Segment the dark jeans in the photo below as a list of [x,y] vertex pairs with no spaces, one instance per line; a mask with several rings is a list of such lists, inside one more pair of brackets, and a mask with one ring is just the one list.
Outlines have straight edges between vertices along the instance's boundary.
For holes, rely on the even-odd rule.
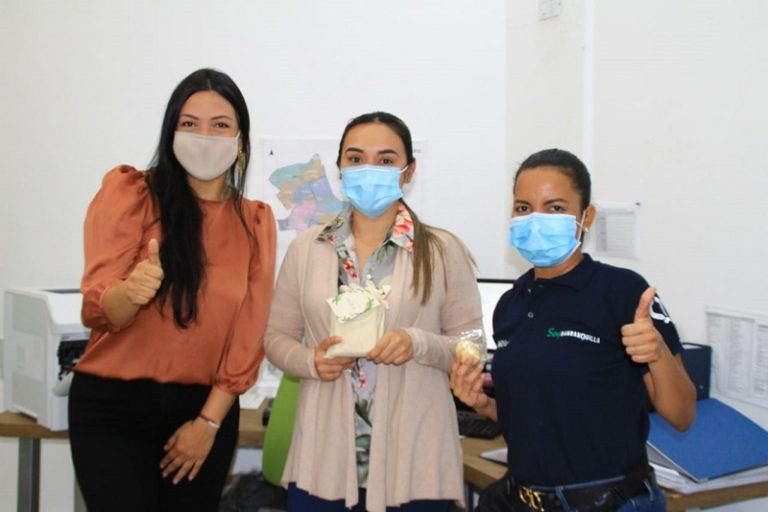
[[216,511],[230,466],[237,440],[239,423],[239,406],[236,402],[224,420],[209,454],[195,479],[190,482],[185,478],[174,486],[170,477],[163,479],[159,464],[164,454],[163,445],[183,423],[196,418],[207,398],[211,387],[200,385],[163,384],[148,380],[121,381],[76,372],[71,386],[69,398],[69,433],[75,473],[89,512],[165,512]]
[[[296,487],[295,483],[290,483],[288,487],[288,512],[365,512],[366,491],[363,487],[359,489],[359,496],[357,505],[351,508],[345,507],[345,500],[325,500],[311,495],[307,492]],[[453,502],[449,500],[415,500],[396,507],[387,507],[387,512],[450,512]]]
[[[629,497],[625,500],[611,493],[612,497],[619,500],[608,503],[579,506],[571,506],[562,503],[557,507],[548,509],[566,512],[666,512],[665,498],[651,471],[643,479],[640,493]],[[508,474],[492,484],[481,493],[478,505],[474,512],[533,512],[531,508],[525,505],[510,488]],[[594,485],[604,485],[618,479],[610,479],[559,487],[563,491],[578,488],[588,488]]]

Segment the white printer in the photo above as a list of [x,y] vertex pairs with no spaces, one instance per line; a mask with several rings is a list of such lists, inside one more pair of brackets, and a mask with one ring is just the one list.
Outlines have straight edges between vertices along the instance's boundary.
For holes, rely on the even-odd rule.
[[4,345],[3,364],[5,404],[7,409],[35,417],[40,424],[52,430],[66,430],[68,426],[67,402],[68,386],[72,369],[82,354],[88,341],[90,331],[81,324],[80,316],[82,296],[78,289],[52,289],[14,288],[5,290],[4,303]]

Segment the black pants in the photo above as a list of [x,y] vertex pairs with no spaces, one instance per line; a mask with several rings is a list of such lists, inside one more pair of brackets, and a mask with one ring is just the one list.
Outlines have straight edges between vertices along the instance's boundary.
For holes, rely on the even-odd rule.
[[75,473],[89,512],[167,512],[216,511],[230,466],[237,440],[239,423],[239,405],[236,401],[216,435],[214,445],[195,479],[190,482],[185,478],[174,486],[171,477],[162,478],[160,462],[165,453],[163,447],[172,434],[184,423],[195,418],[203,407],[211,387],[199,385],[161,384],[150,380],[123,381],[76,373],[71,386],[69,400],[69,433]]

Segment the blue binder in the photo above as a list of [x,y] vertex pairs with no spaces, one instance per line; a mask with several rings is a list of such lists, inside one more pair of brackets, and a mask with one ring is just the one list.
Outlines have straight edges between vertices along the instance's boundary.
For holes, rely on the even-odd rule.
[[697,400],[701,400],[709,397],[710,393],[710,384],[712,349],[710,346],[688,342],[683,342],[681,355],[684,366],[697,391]]
[[768,464],[768,432],[764,429],[731,407],[713,398],[708,398],[697,402],[697,414],[695,422],[687,432],[678,432],[656,413],[650,414],[650,430],[648,439],[651,455],[654,449],[681,473],[698,482],[715,478]]

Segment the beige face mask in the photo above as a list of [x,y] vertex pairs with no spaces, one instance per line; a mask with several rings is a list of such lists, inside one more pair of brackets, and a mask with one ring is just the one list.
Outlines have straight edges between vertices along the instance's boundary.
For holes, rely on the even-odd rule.
[[217,178],[226,172],[236,160],[238,153],[238,144],[239,134],[233,137],[204,136],[186,132],[175,131],[173,145],[173,152],[179,162],[188,173],[195,178],[202,181],[209,181]]

